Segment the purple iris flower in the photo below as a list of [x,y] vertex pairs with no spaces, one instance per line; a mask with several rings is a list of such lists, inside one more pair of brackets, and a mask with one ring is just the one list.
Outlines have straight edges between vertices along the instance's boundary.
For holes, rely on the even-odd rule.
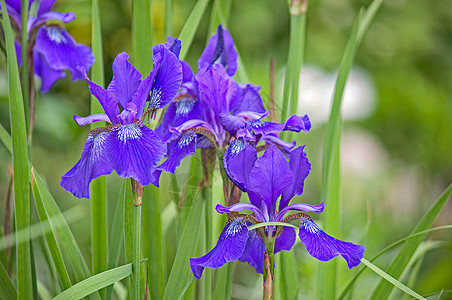
[[245,139],[256,144],[260,141],[270,144],[275,144],[290,151],[296,143],[285,143],[276,134],[286,130],[297,131],[309,131],[311,125],[307,116],[291,116],[286,123],[277,123],[267,122],[262,119],[270,115],[265,109],[259,93],[260,87],[249,84],[236,83],[231,76],[235,73],[237,66],[237,53],[234,49],[232,38],[227,30],[220,25],[216,33],[210,40],[198,62],[199,71],[194,75],[188,65],[183,62],[183,83],[179,92],[169,105],[160,125],[156,130],[162,140],[168,143],[167,159],[158,169],[173,173],[183,158],[196,152],[196,148],[204,148],[213,147],[222,150],[227,147],[232,137]]
[[[297,219],[301,221],[298,235],[310,255],[322,261],[327,261],[339,255],[345,259],[349,268],[357,266],[363,256],[365,247],[333,238],[320,229],[306,213],[299,213],[286,216],[289,211],[298,211],[319,213],[323,211],[325,204],[313,205],[301,203],[288,204],[294,195],[302,195],[304,182],[310,171],[310,164],[304,152],[304,146],[299,147],[292,151],[288,162],[285,157],[274,145],[270,146],[259,159],[256,150],[246,142],[243,148],[234,158],[229,160],[229,170],[234,182],[238,182],[248,194],[251,203],[238,203],[228,207],[217,205],[216,210],[220,213],[240,212],[247,209],[252,211],[251,215],[239,214],[229,220],[223,230],[215,247],[204,256],[190,260],[192,272],[196,278],[200,278],[205,267],[218,268],[228,262],[237,260],[248,263],[255,268],[258,273],[263,273],[265,246],[263,235],[276,237],[274,253],[284,250],[289,251],[295,243],[296,235],[294,228],[284,226],[282,229],[275,226],[267,226],[251,230],[247,229],[252,223],[269,222],[289,222]],[[277,199],[280,198],[278,210]]]
[[113,64],[113,79],[106,90],[93,82],[88,78],[84,69],[79,68],[89,85],[90,92],[98,99],[106,114],[96,114],[85,117],[74,116],[74,120],[81,126],[102,120],[113,125],[92,130],[84,146],[81,158],[72,169],[62,176],[61,186],[77,197],[89,197],[89,182],[98,176],[110,174],[114,169],[121,177],[134,179],[144,186],[150,183],[158,186],[158,177],[159,173],[155,168],[167,149],[164,144],[156,133],[143,124],[143,119],[146,114],[145,107],[147,101],[152,102],[152,110],[166,106],[173,99],[179,88],[182,77],[182,67],[176,55],[167,47],[157,44],[153,49],[153,71],[141,81],[141,75],[137,69],[128,62],[128,55],[124,52],[119,54]]
[[[27,30],[29,38],[29,45],[33,47],[32,55],[32,59],[34,63],[34,73],[41,78],[41,92],[47,92],[58,79],[65,77],[64,70],[70,70],[73,81],[82,79],[83,75],[77,70],[78,65],[88,70],[94,62],[94,56],[89,47],[81,44],[77,44],[71,35],[61,26],[57,24],[50,24],[54,21],[58,21],[64,23],[68,23],[75,19],[74,12],[62,13],[50,11],[56,0],[40,0],[39,2],[36,16],[29,16]],[[20,35],[21,29],[21,0],[6,0],[7,10],[13,21],[13,26]],[[16,53],[20,53],[21,46],[16,40]],[[21,56],[18,54],[19,64],[21,64]],[[28,3],[32,5],[33,0]]]

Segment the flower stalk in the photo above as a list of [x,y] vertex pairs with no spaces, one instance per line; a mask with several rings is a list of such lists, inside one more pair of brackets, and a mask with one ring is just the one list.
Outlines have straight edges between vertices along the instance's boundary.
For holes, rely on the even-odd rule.
[[140,255],[141,243],[140,239],[141,233],[141,208],[143,192],[144,187],[137,181],[131,178],[133,201],[133,231],[132,270],[132,299],[137,300],[141,299],[140,296]]

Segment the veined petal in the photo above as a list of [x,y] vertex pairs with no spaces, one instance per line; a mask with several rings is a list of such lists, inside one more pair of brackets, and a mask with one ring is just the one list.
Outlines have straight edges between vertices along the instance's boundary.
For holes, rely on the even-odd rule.
[[[65,77],[65,72],[53,69],[47,62],[43,55],[35,51],[34,54],[34,65],[35,71],[34,69],[35,74],[41,78],[41,86],[40,91],[43,93],[48,92],[55,82],[60,79]],[[16,52],[19,53],[21,52]]]
[[[152,72],[156,73],[154,82],[152,86],[152,91],[149,102],[149,108],[163,108],[174,98],[180,86],[182,79],[182,66],[179,60],[174,53],[164,47],[160,47],[158,52],[153,54],[156,59],[154,61],[154,68]],[[156,58],[161,55],[161,60]]]
[[259,134],[263,135],[273,133],[278,133],[282,132],[285,126],[285,124],[283,123],[279,123],[267,122],[259,120],[253,120],[248,123],[254,134]]
[[361,261],[365,250],[364,246],[354,244],[350,242],[341,241],[330,236],[324,232],[312,221],[302,216],[301,220],[301,224],[299,232],[299,238],[306,247],[309,254],[322,261],[327,261],[339,255],[341,255],[346,261],[350,269],[358,265]]
[[250,266],[254,267],[257,273],[263,274],[264,264],[264,259],[265,247],[264,240],[257,235],[256,230],[250,230],[248,234],[248,239],[246,243],[245,249],[242,255],[238,260],[242,262],[247,262]]
[[284,131],[287,130],[292,131],[299,132],[302,130],[308,133],[311,128],[311,123],[308,116],[307,115],[301,116],[296,115],[292,115],[287,121],[285,124]]
[[91,180],[99,176],[109,174],[114,170],[110,165],[106,155],[105,147],[110,129],[106,128],[101,128],[94,130],[90,133],[86,142],[85,143],[81,157],[74,167],[62,176],[60,185],[76,197],[80,198],[82,197],[89,198],[89,184]]
[[276,238],[275,243],[275,247],[274,252],[275,254],[282,250],[289,251],[293,246],[296,240],[296,233],[294,228],[285,226],[283,228],[280,236]]
[[282,193],[284,189],[291,185],[293,181],[293,176],[288,163],[284,156],[276,147],[272,145],[265,152],[261,157],[257,159],[249,175],[250,185],[251,189],[260,195],[267,205],[270,216],[274,215],[276,208],[276,202],[278,198]]
[[253,146],[249,145],[247,142],[242,139],[237,139],[230,142],[230,144],[224,154],[223,163],[225,171],[228,176],[241,190],[245,192],[251,188],[250,179],[250,173],[257,159],[257,153]]
[[83,75],[77,70],[78,65],[88,70],[92,65],[94,61],[94,56],[89,47],[81,44],[76,44],[73,38],[60,26],[54,25],[50,26],[44,26],[37,32],[36,43],[34,50],[42,54],[49,66],[57,71],[68,70],[71,72],[73,80],[83,79]]
[[160,160],[165,152],[165,145],[160,139],[156,133],[141,123],[130,123],[132,124],[122,125],[113,128],[107,140],[106,146],[107,154],[110,163],[113,168],[117,172],[119,176],[126,178],[132,178],[136,180],[141,184],[145,186],[152,182],[154,178],[153,173],[156,165]]
[[233,134],[238,130],[242,128],[246,127],[247,123],[245,119],[243,117],[237,116],[227,113],[221,113],[219,116],[220,123],[225,130]]
[[226,207],[220,204],[217,204],[215,208],[217,212],[222,214],[224,213],[239,212],[248,209],[252,211],[255,215],[256,219],[260,221],[265,221],[265,216],[264,218],[263,212],[261,212],[259,208],[252,204],[248,203],[238,203],[230,206],[231,207]]
[[[206,133],[204,134],[209,134],[210,138],[214,138],[217,143],[218,143],[218,138],[210,124],[202,120],[198,119],[193,119],[185,122],[179,126],[175,127],[170,127],[170,132],[178,133],[182,133],[184,131],[198,127],[205,129],[206,129]],[[205,133],[201,132],[199,133],[203,134]]]
[[242,217],[238,217],[228,222],[222,232],[215,247],[205,255],[195,259],[190,257],[190,263],[192,271],[195,277],[199,279],[201,276],[204,268],[218,268],[231,261],[236,261],[243,254],[248,237],[248,228]]
[[180,60],[182,66],[182,70],[183,74],[182,81],[184,83],[191,81],[193,77],[193,72],[191,68],[188,63],[182,60]]
[[301,146],[291,151],[290,156],[289,162],[290,168],[294,176],[294,180],[291,185],[284,190],[281,199],[279,207],[280,210],[287,206],[290,201],[294,195],[302,195],[303,191],[304,182],[310,172],[311,166],[305,153],[304,148],[306,146]]
[[174,174],[175,170],[179,166],[182,159],[189,155],[196,154],[196,149],[197,135],[198,134],[194,133],[187,132],[182,134],[179,138],[172,142],[168,147],[168,154],[167,152],[168,157],[163,164],[158,167],[158,169]]
[[82,74],[89,85],[89,89],[90,93],[96,97],[100,103],[105,112],[111,121],[112,125],[120,122],[119,118],[117,117],[119,114],[118,100],[109,92],[89,79],[84,68],[77,68]]
[[267,134],[263,136],[262,135],[261,140],[265,141],[266,143],[272,145],[272,144],[276,146],[286,154],[289,154],[292,149],[296,146],[296,142],[294,141],[290,142],[286,142],[284,141],[275,134]]
[[245,111],[251,111],[260,113],[264,113],[265,109],[261,98],[259,93],[260,87],[249,84],[243,85],[245,84],[238,84],[239,90],[238,97],[231,106],[231,111],[235,114]]
[[81,117],[77,115],[75,115],[73,116],[74,120],[79,126],[83,126],[89,124],[100,121],[104,121],[110,123],[112,122],[110,120],[106,114],[98,113],[100,114],[93,114],[86,117]]
[[283,219],[285,214],[291,210],[294,210],[308,212],[321,213],[324,209],[324,202],[321,203],[317,205],[314,205],[302,203],[296,203],[286,206],[278,212],[276,219],[277,220],[279,221]]
[[39,5],[37,14],[38,16],[42,14],[50,11],[56,0],[39,0]]
[[227,67],[227,72],[230,76],[234,75],[237,68],[237,53],[234,48],[234,43],[232,38],[229,32],[220,25],[219,24],[216,34],[209,39],[209,41],[200,58],[198,61],[198,69],[200,70],[205,67],[209,66],[217,62],[222,64],[226,69]]
[[113,74],[113,78],[107,89],[111,93],[112,93],[119,102],[123,109],[127,108],[126,107],[127,103],[131,101],[132,97],[137,90],[140,85],[141,81],[141,75],[139,71],[128,61],[129,56],[125,51],[117,55],[112,65]]

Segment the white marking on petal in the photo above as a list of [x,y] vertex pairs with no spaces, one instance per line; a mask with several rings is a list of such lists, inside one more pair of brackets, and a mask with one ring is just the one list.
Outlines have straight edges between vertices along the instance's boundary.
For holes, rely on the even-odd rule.
[[321,230],[315,223],[304,217],[302,217],[301,220],[301,224],[305,229],[309,233],[318,235],[321,231]]
[[189,145],[192,142],[196,135],[195,133],[186,133],[182,135],[180,139],[177,143],[177,147],[180,149],[185,147]]
[[197,100],[189,97],[185,97],[175,102],[176,108],[176,114],[178,115],[185,116],[189,114],[192,110],[196,101]]
[[239,217],[232,220],[229,225],[225,232],[225,235],[226,237],[235,235],[242,230],[243,226],[244,226],[242,222],[243,221],[243,217]]
[[161,98],[162,92],[161,88],[159,88],[157,89],[152,91],[151,97],[149,102],[150,102],[149,108],[159,108],[159,106],[161,102]]
[[97,161],[97,158],[101,157],[103,152],[105,151],[105,145],[107,137],[110,131],[106,132],[102,132],[102,131],[92,135],[93,142],[91,152],[93,153],[90,157],[91,161]]
[[64,44],[68,43],[66,38],[62,33],[62,29],[56,26],[50,26],[45,28],[45,31],[49,39],[57,45]]
[[230,144],[229,154],[231,158],[236,156],[239,153],[245,148],[245,141],[241,139],[238,139],[236,140]]
[[259,128],[264,126],[266,122],[263,122],[259,120],[254,120],[250,122],[250,126],[254,128]]
[[142,135],[143,134],[138,125],[134,123],[130,124],[128,124],[120,126],[118,132],[118,137],[123,143],[127,143],[127,141],[139,139]]

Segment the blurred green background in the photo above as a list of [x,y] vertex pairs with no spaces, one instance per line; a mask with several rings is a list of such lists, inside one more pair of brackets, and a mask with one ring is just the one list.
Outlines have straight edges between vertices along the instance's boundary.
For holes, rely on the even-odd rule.
[[[344,101],[344,131],[342,141],[342,162],[343,226],[340,238],[366,244],[366,257],[370,257],[388,244],[407,235],[433,201],[452,180],[452,1],[386,0],[359,49]],[[320,202],[321,178],[321,157],[325,116],[329,113],[329,104],[332,86],[352,23],[362,6],[367,6],[370,1],[344,0],[312,0],[309,5],[305,67],[301,73],[299,113],[311,116],[313,127],[310,133],[297,135],[298,142],[305,144],[313,169],[306,182],[303,202],[314,203]],[[38,95],[33,154],[33,163],[46,177],[51,190],[63,210],[83,202],[89,215],[88,199],[78,200],[59,186],[60,177],[76,163],[90,128],[77,126],[72,119],[72,114],[85,115],[89,113],[89,93],[85,82],[71,82],[69,73],[64,80],[59,80],[48,94]],[[228,25],[252,83],[261,86],[264,103],[269,101],[269,79],[270,59],[274,57],[277,100],[281,97],[284,70],[287,57],[289,25],[287,2],[280,0],[233,0]],[[444,290],[452,290],[452,232],[437,232],[429,238],[446,242],[432,247],[416,264],[418,275],[409,286],[424,296]],[[101,12],[106,82],[111,81],[111,62],[120,51],[131,52],[130,30],[131,18],[131,1],[101,1]],[[65,12],[73,10],[78,18],[65,26],[79,43],[90,44],[90,0],[58,0],[54,10]],[[238,263],[233,295],[237,300],[258,297],[261,283],[250,266]],[[315,263],[301,244],[296,247],[302,292],[310,295]],[[187,58],[194,71],[209,34],[208,29],[211,7],[210,3]],[[0,211],[4,211],[9,179],[10,154],[0,145]],[[177,36],[196,1],[192,0],[174,0],[173,34]],[[5,57],[0,57],[0,122],[9,129]],[[153,1],[154,44],[164,42],[164,1]],[[82,220],[73,224],[72,228],[87,258],[89,254],[89,223]],[[363,299],[379,277],[367,270],[358,283],[353,299]],[[436,221],[435,226],[452,223],[452,204],[448,203]],[[351,275],[342,260],[339,269],[344,276],[340,283],[347,282]],[[384,270],[393,251],[375,263]],[[110,175],[108,180],[111,188],[119,181],[117,175]],[[116,199],[117,190],[110,188],[111,199]],[[401,294],[395,293],[392,298],[399,299]],[[1,213],[0,220],[3,224],[5,215]],[[445,293],[441,299],[452,298]]]

